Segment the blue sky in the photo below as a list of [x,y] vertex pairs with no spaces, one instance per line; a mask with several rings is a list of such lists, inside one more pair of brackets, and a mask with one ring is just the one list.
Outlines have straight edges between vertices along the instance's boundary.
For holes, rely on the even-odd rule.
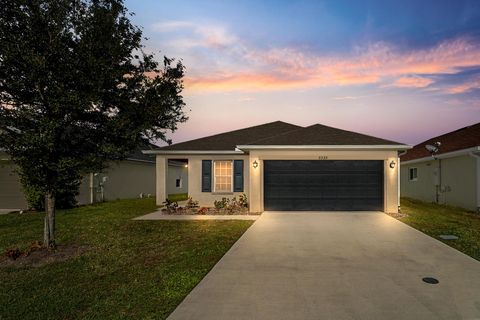
[[480,121],[480,1],[200,1],[168,1],[130,0],[125,2],[130,11],[135,12],[134,23],[143,27],[147,50],[182,59],[187,69],[184,94],[190,120],[171,136],[175,142],[271,121],[281,120],[301,125],[320,123],[413,144],[442,133]]

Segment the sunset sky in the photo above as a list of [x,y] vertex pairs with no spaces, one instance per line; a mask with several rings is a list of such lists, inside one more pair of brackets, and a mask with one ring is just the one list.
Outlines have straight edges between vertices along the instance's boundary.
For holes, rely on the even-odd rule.
[[278,120],[305,126],[318,123],[377,136],[410,144],[415,144],[433,136],[475,123],[480,121],[480,1],[338,1],[219,1],[180,1],[126,0],[126,6],[135,13],[134,23],[143,27],[147,50],[182,59],[186,67],[185,88],[184,95],[190,120],[169,136],[176,142]]

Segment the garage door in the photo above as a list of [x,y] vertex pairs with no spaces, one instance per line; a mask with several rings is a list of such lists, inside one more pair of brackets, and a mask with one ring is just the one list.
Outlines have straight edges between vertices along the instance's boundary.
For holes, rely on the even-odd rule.
[[264,165],[264,210],[276,210],[295,211],[316,210],[323,211],[378,210],[383,211],[383,161],[372,161],[316,160],[296,161],[284,160],[265,160]]

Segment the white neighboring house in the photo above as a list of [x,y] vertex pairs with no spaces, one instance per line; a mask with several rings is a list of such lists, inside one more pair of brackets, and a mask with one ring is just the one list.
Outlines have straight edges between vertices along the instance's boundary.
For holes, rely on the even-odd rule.
[[[480,211],[480,122],[430,139],[419,144],[401,156],[401,195],[407,197],[425,201],[462,207],[474,211]],[[434,146],[439,143],[438,151],[432,153],[427,150],[426,145]]]

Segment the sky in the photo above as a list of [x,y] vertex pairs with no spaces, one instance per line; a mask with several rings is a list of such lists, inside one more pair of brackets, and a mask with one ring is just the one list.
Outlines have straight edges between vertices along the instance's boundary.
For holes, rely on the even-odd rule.
[[186,68],[183,95],[189,120],[169,135],[174,143],[278,120],[305,126],[317,123],[376,136],[413,145],[437,135],[480,122],[480,1],[443,0],[361,1],[323,1],[195,0],[189,1],[125,0],[126,7],[135,14],[132,18],[134,24],[142,27],[144,34],[148,39],[144,43],[146,51],[182,60]]

